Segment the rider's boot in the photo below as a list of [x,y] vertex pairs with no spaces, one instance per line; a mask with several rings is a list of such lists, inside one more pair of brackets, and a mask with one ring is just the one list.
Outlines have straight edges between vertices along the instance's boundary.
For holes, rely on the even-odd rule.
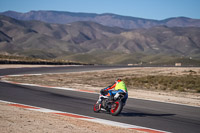
[[101,104],[102,100],[100,97],[98,100],[98,104]]

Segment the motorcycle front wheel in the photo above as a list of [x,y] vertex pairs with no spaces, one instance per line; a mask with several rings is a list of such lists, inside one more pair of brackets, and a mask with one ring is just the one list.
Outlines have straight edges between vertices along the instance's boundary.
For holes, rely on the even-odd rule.
[[101,105],[97,103],[96,103],[93,108],[93,111],[97,113],[99,112],[101,108],[100,107]]

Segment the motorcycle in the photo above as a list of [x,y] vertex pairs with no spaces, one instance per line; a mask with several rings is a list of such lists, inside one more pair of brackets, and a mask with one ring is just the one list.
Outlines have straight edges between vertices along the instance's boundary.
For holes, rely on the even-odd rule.
[[122,101],[122,100],[126,94],[127,93],[121,92],[120,92],[116,94],[118,96],[111,96],[111,98],[110,98],[107,96],[106,95],[110,92],[106,91],[100,91],[99,99],[97,101],[94,106],[93,111],[97,113],[101,111],[105,111],[110,113],[111,115],[116,116],[122,111],[124,105]]

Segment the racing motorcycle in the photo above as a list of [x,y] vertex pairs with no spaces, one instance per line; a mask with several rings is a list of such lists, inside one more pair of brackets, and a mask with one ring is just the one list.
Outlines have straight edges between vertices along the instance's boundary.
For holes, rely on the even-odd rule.
[[122,101],[122,100],[124,97],[126,93],[122,92],[120,92],[117,94],[116,95],[118,96],[113,96],[113,95],[109,98],[110,97],[106,96],[109,92],[110,91],[100,91],[100,93],[99,98],[95,104],[93,109],[95,113],[96,112],[97,113],[101,111],[105,111],[110,113],[111,115],[116,116],[122,111],[124,105]]

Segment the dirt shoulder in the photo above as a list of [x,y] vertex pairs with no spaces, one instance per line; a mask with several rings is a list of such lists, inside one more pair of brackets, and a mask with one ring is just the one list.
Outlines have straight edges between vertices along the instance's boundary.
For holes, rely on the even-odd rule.
[[62,133],[102,133],[106,132],[102,129],[108,129],[110,130],[106,130],[107,133],[120,133],[124,132],[129,133],[141,133],[141,132],[129,129],[121,128],[95,123],[77,119],[65,116],[64,117],[62,116],[51,114],[33,111],[21,108],[10,106],[8,104],[0,102],[0,129],[1,133],[25,133],[29,132],[38,133],[57,133],[55,132]]

